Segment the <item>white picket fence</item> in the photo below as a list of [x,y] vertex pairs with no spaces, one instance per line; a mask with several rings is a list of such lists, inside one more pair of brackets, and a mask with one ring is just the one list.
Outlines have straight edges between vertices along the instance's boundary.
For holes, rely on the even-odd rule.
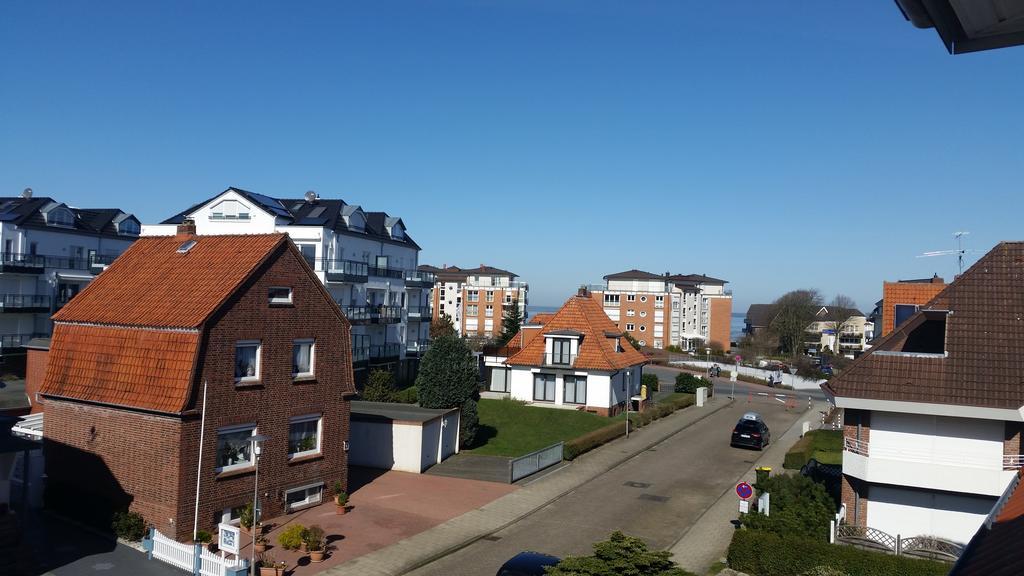
[[152,557],[196,575],[196,552],[200,551],[199,576],[227,576],[246,566],[245,560],[239,559],[228,559],[211,552],[202,546],[180,543],[162,534],[158,531],[153,530]]

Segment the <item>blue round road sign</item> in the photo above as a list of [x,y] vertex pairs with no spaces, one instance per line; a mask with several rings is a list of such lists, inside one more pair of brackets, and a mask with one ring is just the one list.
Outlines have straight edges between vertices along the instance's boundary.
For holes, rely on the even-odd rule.
[[740,482],[736,487],[736,492],[739,497],[744,500],[747,500],[753,496],[753,490],[751,485],[746,482]]

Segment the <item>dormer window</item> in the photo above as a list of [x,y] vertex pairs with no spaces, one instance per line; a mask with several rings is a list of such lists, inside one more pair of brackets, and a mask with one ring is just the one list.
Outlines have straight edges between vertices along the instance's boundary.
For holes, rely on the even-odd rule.
[[250,209],[239,201],[229,199],[220,202],[211,208],[210,217],[211,220],[225,221],[248,221],[250,218]]
[[62,207],[56,207],[45,213],[45,217],[46,223],[50,225],[70,227],[74,226],[74,214],[69,209]]
[[138,221],[133,218],[128,218],[117,224],[117,230],[119,234],[124,235],[139,236],[141,229]]

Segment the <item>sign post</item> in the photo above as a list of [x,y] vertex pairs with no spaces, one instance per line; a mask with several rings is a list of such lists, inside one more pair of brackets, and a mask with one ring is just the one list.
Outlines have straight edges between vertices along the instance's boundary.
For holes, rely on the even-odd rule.
[[223,552],[234,554],[236,557],[239,553],[240,544],[240,531],[239,527],[224,523],[218,525],[218,548]]
[[753,488],[748,482],[741,482],[736,485],[735,490],[740,499],[739,504],[739,513],[749,513],[749,500],[753,495]]

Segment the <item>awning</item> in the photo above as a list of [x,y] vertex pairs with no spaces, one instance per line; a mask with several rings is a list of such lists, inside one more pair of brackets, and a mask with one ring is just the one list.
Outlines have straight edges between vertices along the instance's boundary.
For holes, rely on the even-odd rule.
[[89,282],[95,278],[95,276],[88,274],[82,274],[66,273],[58,272],[56,275],[59,280],[71,281],[78,282]]

